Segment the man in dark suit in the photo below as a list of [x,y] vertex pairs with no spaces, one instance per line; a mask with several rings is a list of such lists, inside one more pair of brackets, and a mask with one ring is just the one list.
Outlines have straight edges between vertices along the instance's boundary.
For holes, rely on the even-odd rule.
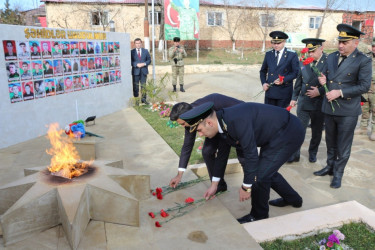
[[[214,93],[199,99],[190,104],[183,102],[175,104],[172,109],[170,115],[170,121],[177,121],[181,126],[185,127],[185,133],[184,142],[181,151],[178,169],[178,173],[176,177],[172,178],[169,185],[172,187],[176,187],[181,180],[183,174],[187,167],[189,159],[195,143],[196,131],[190,132],[190,127],[188,123],[180,119],[180,115],[190,110],[195,107],[207,102],[213,102],[213,110],[217,111],[224,108],[233,106],[244,102],[234,98],[220,94]],[[202,155],[206,165],[210,179],[214,181],[212,174],[214,169],[218,167],[218,164],[226,164],[228,159],[230,148],[231,146],[224,141],[222,141],[220,135],[217,135],[212,138],[207,138],[205,139],[202,151]],[[217,192],[223,191],[227,191],[227,185],[223,178],[220,178],[218,185]],[[216,151],[217,153],[218,158],[216,158]]]
[[359,42],[360,35],[364,33],[347,24],[340,24],[336,27],[339,32],[338,41],[338,51],[330,54],[327,59],[327,65],[326,69],[322,71],[323,75],[318,79],[321,85],[327,84],[329,91],[323,100],[322,111],[325,115],[325,124],[327,151],[327,166],[321,170],[314,172],[314,175],[323,176],[328,174],[334,176],[330,185],[331,188],[337,188],[341,187],[342,178],[346,164],[350,157],[350,153],[354,135],[354,131],[357,123],[358,117],[361,113],[361,95],[367,92],[370,88],[372,72],[371,59],[357,49]]
[[[147,78],[148,70],[148,66],[151,62],[151,58],[149,53],[147,49],[142,48],[142,41],[139,37],[134,40],[135,47],[131,52],[132,75],[133,77],[133,96],[138,98],[139,94],[139,82],[141,85],[141,89],[145,88]],[[141,102],[147,104],[146,97],[147,99],[146,93],[142,93],[142,95]]]
[[[307,38],[302,40],[302,43],[305,43],[308,50],[309,57],[315,58],[312,64],[312,66],[310,64],[304,66],[302,62],[300,62],[300,67],[301,69],[296,80],[293,93],[292,100],[289,105],[294,106],[297,104],[297,115],[306,130],[311,118],[311,128],[312,134],[308,151],[309,153],[309,162],[316,162],[317,160],[316,156],[317,154],[322,135],[324,120],[324,115],[321,111],[323,95],[324,95],[324,88],[319,83],[317,74],[313,71],[313,67],[321,71],[325,68],[327,61],[327,55],[323,51],[323,44],[324,40],[316,38]],[[289,163],[294,162],[298,162],[300,158],[300,148],[288,161]]]
[[[288,37],[288,35],[280,31],[274,31],[269,34],[272,39],[271,42],[273,49],[267,52],[264,59],[260,72],[260,78],[263,89],[265,92],[265,101],[264,103],[284,108],[288,106],[291,100],[293,89],[293,80],[297,77],[299,70],[299,63],[297,55],[294,51],[288,50],[285,46],[285,41]],[[279,76],[284,77],[283,81],[279,81]]]
[[[242,153],[239,157],[243,169],[244,175],[243,183],[239,190],[239,195],[240,201],[245,201],[252,197],[251,203],[252,205],[251,212],[238,220],[240,224],[268,218],[269,208],[268,203],[270,192],[270,188],[274,189],[282,198],[280,202],[297,207],[302,207],[302,199],[299,195],[278,172],[279,169],[296,150],[300,147],[304,140],[304,129],[298,118],[282,108],[256,103],[243,103],[216,111],[212,110],[213,103],[209,102],[196,107],[180,116],[181,119],[188,123],[191,127],[191,131],[196,129],[200,136],[204,136],[209,138],[213,138],[219,133],[224,137],[228,144],[240,148]],[[211,185],[204,195],[208,199],[215,194],[218,185],[218,181],[212,181]],[[225,163],[223,168],[215,168],[213,172],[213,176],[219,178],[223,177],[225,170]],[[258,153],[257,147],[260,147],[260,152]]]

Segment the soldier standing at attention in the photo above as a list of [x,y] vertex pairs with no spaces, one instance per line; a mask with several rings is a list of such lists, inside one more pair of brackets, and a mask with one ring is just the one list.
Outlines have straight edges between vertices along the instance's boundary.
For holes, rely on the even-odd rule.
[[[375,141],[375,84],[375,42],[373,42],[371,51],[367,54],[372,60],[372,80],[370,89],[368,93],[363,94],[363,96],[366,100],[367,101],[363,103],[362,110],[362,115],[360,127],[359,132],[359,134],[368,134],[371,141]],[[369,135],[367,129],[369,124],[371,129]]]
[[[324,94],[324,88],[319,83],[317,74],[313,70],[310,64],[304,66],[300,61],[301,70],[296,80],[293,93],[292,100],[289,105],[294,106],[297,104],[297,115],[306,130],[311,118],[311,128],[312,134],[308,151],[309,153],[309,162],[316,162],[317,160],[316,156],[317,154],[322,135],[324,120],[324,114],[321,112],[322,102]],[[311,64],[321,72],[325,67],[327,62],[327,54],[323,53],[322,43],[326,41],[324,40],[316,38],[307,38],[302,40],[302,43],[305,43],[308,50],[309,57],[313,57],[315,61]],[[298,162],[300,158],[300,148],[288,161],[289,163],[294,162]]]
[[334,176],[330,185],[331,188],[340,188],[345,167],[350,157],[351,148],[358,117],[361,113],[361,95],[368,92],[371,84],[372,70],[371,59],[357,49],[361,34],[364,35],[364,33],[349,25],[345,24],[340,24],[336,27],[339,32],[338,41],[338,51],[331,53],[327,59],[327,67],[322,72],[321,77],[318,78],[321,85],[327,84],[329,91],[323,100],[322,111],[325,115],[325,123],[327,154],[327,166],[319,171],[314,172],[314,175],[323,176],[328,174]]
[[[285,40],[288,39],[288,35],[281,31],[273,31],[268,35],[272,38],[271,42],[273,49],[267,52],[264,59],[260,72],[260,78],[263,89],[265,92],[265,99],[264,103],[285,108],[289,105],[292,97],[293,87],[293,81],[297,76],[299,72],[299,63],[297,55],[294,51],[288,50],[285,46]],[[282,82],[279,80],[279,76],[284,77]]]
[[169,50],[169,56],[172,60],[172,78],[173,92],[176,92],[177,79],[177,75],[179,78],[180,90],[181,92],[185,92],[184,87],[183,89],[184,81],[184,66],[183,57],[184,57],[188,56],[183,46],[180,46],[180,38],[178,37],[173,37],[174,45]]

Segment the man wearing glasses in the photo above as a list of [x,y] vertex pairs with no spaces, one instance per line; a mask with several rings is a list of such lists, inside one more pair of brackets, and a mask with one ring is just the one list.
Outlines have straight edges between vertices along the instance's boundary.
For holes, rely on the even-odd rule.
[[[272,38],[271,42],[273,49],[267,52],[264,59],[260,72],[260,78],[263,89],[265,92],[265,99],[264,103],[284,108],[288,106],[291,100],[293,91],[293,81],[297,76],[299,72],[299,63],[297,55],[294,51],[285,48],[285,43],[288,38],[288,35],[281,31],[273,31],[268,35]],[[280,81],[280,75],[284,79]]]

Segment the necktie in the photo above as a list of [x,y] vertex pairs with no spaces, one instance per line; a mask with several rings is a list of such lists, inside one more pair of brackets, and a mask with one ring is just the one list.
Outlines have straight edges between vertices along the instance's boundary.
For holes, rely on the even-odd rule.
[[138,50],[137,48],[139,60],[140,58],[141,60],[141,56],[139,48]]
[[344,61],[347,57],[348,56],[340,56],[341,60],[338,65],[339,68],[340,66]]
[[278,66],[279,59],[279,55],[280,51],[276,51],[276,60]]

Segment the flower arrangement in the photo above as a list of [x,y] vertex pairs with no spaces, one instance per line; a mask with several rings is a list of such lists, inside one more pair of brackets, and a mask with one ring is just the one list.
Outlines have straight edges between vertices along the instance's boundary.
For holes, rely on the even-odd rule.
[[[156,221],[155,223],[155,227],[162,227],[162,224],[164,224],[174,219],[182,216],[188,213],[194,209],[204,204],[209,201],[204,198],[197,200],[195,200],[191,197],[189,197],[185,199],[185,203],[181,204],[182,203],[176,203],[176,206],[165,209],[162,209],[158,212],[149,212],[148,214],[152,219],[156,218],[159,214],[162,218],[166,218],[170,216],[170,214],[172,214],[170,218],[163,221]],[[219,192],[214,196],[218,196],[225,192]]]
[[[308,48],[305,48],[301,50],[301,55],[300,60],[303,64],[305,66],[311,64],[314,60],[314,58],[312,57],[308,57],[307,58],[306,53],[308,53]],[[321,76],[321,72],[319,70],[315,65],[311,65],[311,68],[315,74],[319,77]],[[328,93],[329,91],[329,90],[325,83],[323,86],[325,90],[325,93]],[[335,110],[335,109],[332,102],[330,102],[333,113]],[[340,107],[339,103],[336,101],[338,100],[334,100],[336,104]]]
[[286,109],[289,113],[293,107],[294,106],[289,105]]
[[[280,83],[283,83],[285,77],[286,76],[278,75]],[[261,94],[265,92],[265,90],[262,90],[253,97],[255,99],[261,95]],[[273,82],[269,84],[269,88],[271,88],[275,83]]]
[[184,182],[180,182],[175,188],[170,187],[169,185],[161,187],[157,187],[155,190],[151,190],[152,195],[157,197],[157,199],[161,200],[163,199],[163,195],[165,195],[172,192],[177,191],[184,188],[192,186],[203,181],[209,180],[208,176],[198,177],[197,179]]
[[345,235],[343,234],[338,230],[333,230],[333,234],[329,235],[327,239],[325,239],[325,238],[320,241],[319,242],[319,250],[333,249],[338,250],[343,250],[343,248],[340,244],[340,239],[341,241],[345,239]]

